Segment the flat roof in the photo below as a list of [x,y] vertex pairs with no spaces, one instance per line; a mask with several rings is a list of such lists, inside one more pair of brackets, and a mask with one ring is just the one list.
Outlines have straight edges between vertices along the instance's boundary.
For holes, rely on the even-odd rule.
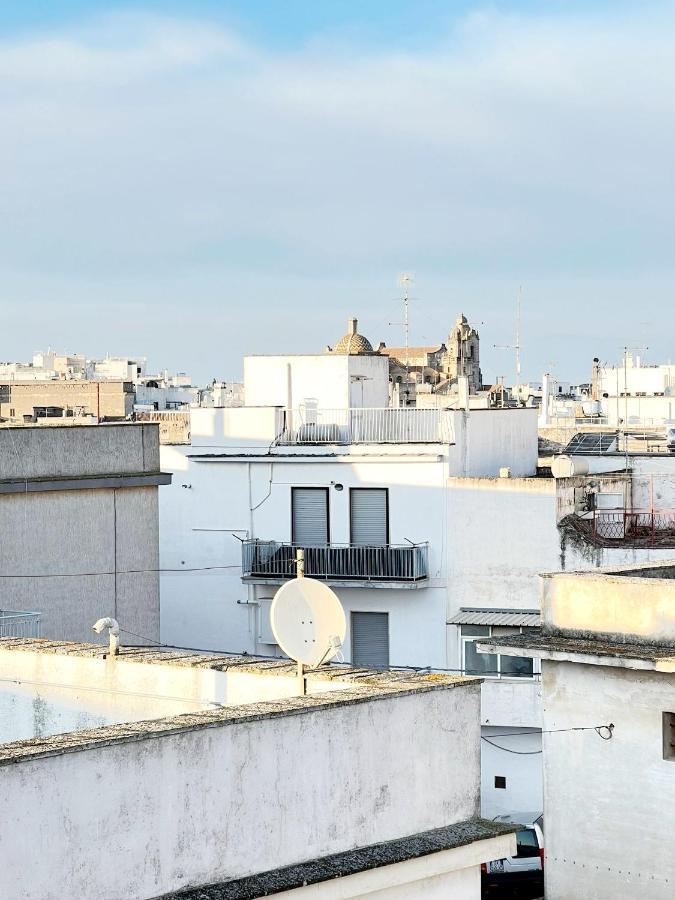
[[476,640],[479,651],[490,652],[500,651],[510,655],[532,657],[557,661],[573,661],[622,668],[637,668],[665,672],[675,672],[675,646],[620,642],[610,637],[605,639],[600,636],[594,639],[571,636],[559,633],[532,633]]
[[[0,744],[0,767],[32,759],[158,737],[198,729],[255,721],[278,716],[297,715],[330,708],[385,699],[393,696],[479,685],[483,679],[456,675],[400,671],[381,671],[340,664],[331,664],[305,673],[308,681],[335,682],[336,690],[286,698],[222,707],[168,717],[114,725]],[[257,658],[253,656],[198,653],[160,648],[122,646],[117,660],[126,663],[152,664],[207,669],[223,672],[233,670],[268,676],[297,676],[297,664],[286,659]],[[108,656],[108,645],[69,642],[30,638],[1,638],[0,651],[42,653],[47,655],[104,658]]]
[[402,862],[481,841],[514,833],[520,826],[516,824],[508,824],[477,818],[383,843],[376,844],[233,880],[164,894],[156,900],[247,900],[275,894]]

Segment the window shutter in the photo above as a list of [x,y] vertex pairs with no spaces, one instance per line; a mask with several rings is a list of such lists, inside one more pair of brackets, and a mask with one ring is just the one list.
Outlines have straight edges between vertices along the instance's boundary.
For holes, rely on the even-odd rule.
[[328,494],[325,488],[293,488],[292,495],[292,517],[293,543],[303,546],[319,546],[328,544],[329,540],[328,529]]
[[389,640],[388,613],[374,612],[351,612],[351,621],[352,665],[379,668],[386,668],[389,664]]
[[355,488],[350,491],[351,543],[362,546],[386,546],[388,542],[388,526],[387,519],[388,507],[387,489],[365,489]]

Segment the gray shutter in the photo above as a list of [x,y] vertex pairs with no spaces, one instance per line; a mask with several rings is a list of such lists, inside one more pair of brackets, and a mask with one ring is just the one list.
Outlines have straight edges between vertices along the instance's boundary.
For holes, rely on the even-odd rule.
[[322,488],[294,488],[292,492],[293,542],[301,546],[319,546],[328,544],[328,498],[327,491]]
[[387,509],[387,489],[357,489],[350,490],[351,543],[362,546],[383,546],[388,544]]
[[388,613],[376,612],[351,612],[351,621],[352,665],[380,668],[386,668],[389,664],[389,638]]

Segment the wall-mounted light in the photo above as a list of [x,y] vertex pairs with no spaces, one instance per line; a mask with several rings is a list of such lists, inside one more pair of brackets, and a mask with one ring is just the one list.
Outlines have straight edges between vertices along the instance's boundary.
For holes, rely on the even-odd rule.
[[336,491],[342,491],[343,489],[343,484],[341,483],[333,483],[333,485]]

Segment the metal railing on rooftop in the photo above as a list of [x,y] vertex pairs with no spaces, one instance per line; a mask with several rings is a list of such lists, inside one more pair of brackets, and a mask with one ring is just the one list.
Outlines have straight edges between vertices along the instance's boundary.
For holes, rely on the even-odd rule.
[[40,622],[41,614],[36,612],[12,611],[0,610],[0,638],[13,637],[23,637],[27,638],[40,637]]
[[307,577],[336,581],[345,580],[379,582],[417,582],[428,578],[428,544],[405,545],[369,546],[332,544],[317,546],[308,546],[270,541],[249,540],[242,543],[242,577],[280,580],[296,578],[296,558],[298,549],[304,550],[304,572]]
[[454,443],[454,425],[453,412],[449,410],[408,408],[370,408],[328,409],[308,407],[283,411],[283,423],[281,432],[275,443],[279,445],[379,443]]

